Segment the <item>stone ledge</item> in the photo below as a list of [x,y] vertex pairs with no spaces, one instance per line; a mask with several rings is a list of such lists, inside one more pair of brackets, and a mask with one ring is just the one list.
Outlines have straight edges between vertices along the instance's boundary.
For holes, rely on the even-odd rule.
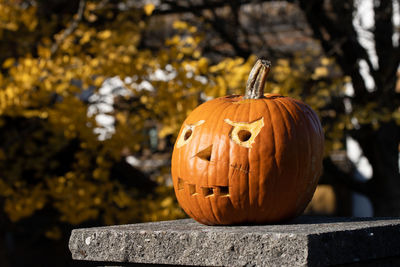
[[69,242],[69,246],[73,259],[90,261],[181,265],[219,266],[321,266],[370,261],[393,257],[398,258],[400,254],[400,219],[394,218],[336,218],[304,216],[285,224],[254,226],[206,226],[189,219],[104,227],[80,229],[73,230]]

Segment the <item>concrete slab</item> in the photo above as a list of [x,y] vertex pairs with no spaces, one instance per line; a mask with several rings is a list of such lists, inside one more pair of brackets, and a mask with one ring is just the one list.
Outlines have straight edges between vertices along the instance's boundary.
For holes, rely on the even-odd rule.
[[398,259],[400,255],[400,218],[335,218],[302,216],[288,223],[277,225],[223,226],[206,226],[198,223],[191,219],[91,228],[73,230],[70,239],[69,246],[73,259],[80,260],[119,263],[134,263],[213,266],[321,266],[372,261],[383,260],[393,258]]

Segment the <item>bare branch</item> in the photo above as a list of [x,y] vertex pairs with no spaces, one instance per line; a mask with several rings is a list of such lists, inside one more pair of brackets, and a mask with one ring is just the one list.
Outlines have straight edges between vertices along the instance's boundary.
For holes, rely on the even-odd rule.
[[78,10],[71,23],[68,28],[65,29],[61,38],[57,41],[51,46],[51,55],[55,54],[55,53],[58,49],[60,44],[70,35],[73,33],[78,26],[79,22],[82,20],[84,11],[86,6],[86,0],[80,0]]
[[[216,1],[210,2],[206,1],[205,3],[199,4],[192,4],[188,0],[189,5],[185,5],[185,6],[179,4],[179,2],[174,0],[173,1],[169,0],[162,0],[161,2],[166,5],[165,6],[161,5],[160,4],[161,8],[156,8],[152,14],[153,15],[177,14],[182,13],[194,13],[195,11],[199,12],[205,10],[213,10],[217,8],[224,7],[229,5],[229,1]],[[240,5],[250,3],[253,1],[249,0],[241,0],[236,4]],[[263,0],[266,1],[268,0]]]

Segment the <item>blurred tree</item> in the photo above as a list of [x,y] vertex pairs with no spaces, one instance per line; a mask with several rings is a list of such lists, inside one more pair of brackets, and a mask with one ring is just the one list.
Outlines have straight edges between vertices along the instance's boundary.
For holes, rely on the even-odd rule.
[[[308,22],[313,30],[314,35],[320,42],[326,54],[335,58],[343,73],[350,77],[354,93],[339,101],[345,101],[349,106],[348,114],[351,120],[345,127],[345,131],[360,144],[362,151],[372,166],[373,172],[372,178],[365,183],[349,178],[342,180],[354,190],[368,196],[372,202],[375,216],[400,216],[400,183],[399,160],[400,124],[400,94],[395,90],[400,59],[399,34],[399,26],[397,21],[399,16],[399,4],[397,0],[389,1],[371,1],[373,8],[372,26],[360,33],[355,26],[360,18],[357,13],[356,8],[362,1],[336,1],[300,0],[299,5],[304,12]],[[372,80],[372,86],[368,84],[362,73],[364,67]]]

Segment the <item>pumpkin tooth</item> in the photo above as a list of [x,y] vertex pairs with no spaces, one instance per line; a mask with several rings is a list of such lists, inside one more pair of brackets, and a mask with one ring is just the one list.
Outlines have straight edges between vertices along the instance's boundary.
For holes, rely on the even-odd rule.
[[229,196],[229,186],[221,186],[217,187],[219,188],[219,195],[222,196]]
[[202,192],[204,197],[209,197],[214,195],[214,193],[213,188],[209,187],[202,187]]
[[184,189],[184,185],[185,181],[181,178],[178,177],[178,190],[183,190]]
[[198,193],[196,191],[196,185],[194,184],[189,184],[189,191],[190,195],[197,195]]

